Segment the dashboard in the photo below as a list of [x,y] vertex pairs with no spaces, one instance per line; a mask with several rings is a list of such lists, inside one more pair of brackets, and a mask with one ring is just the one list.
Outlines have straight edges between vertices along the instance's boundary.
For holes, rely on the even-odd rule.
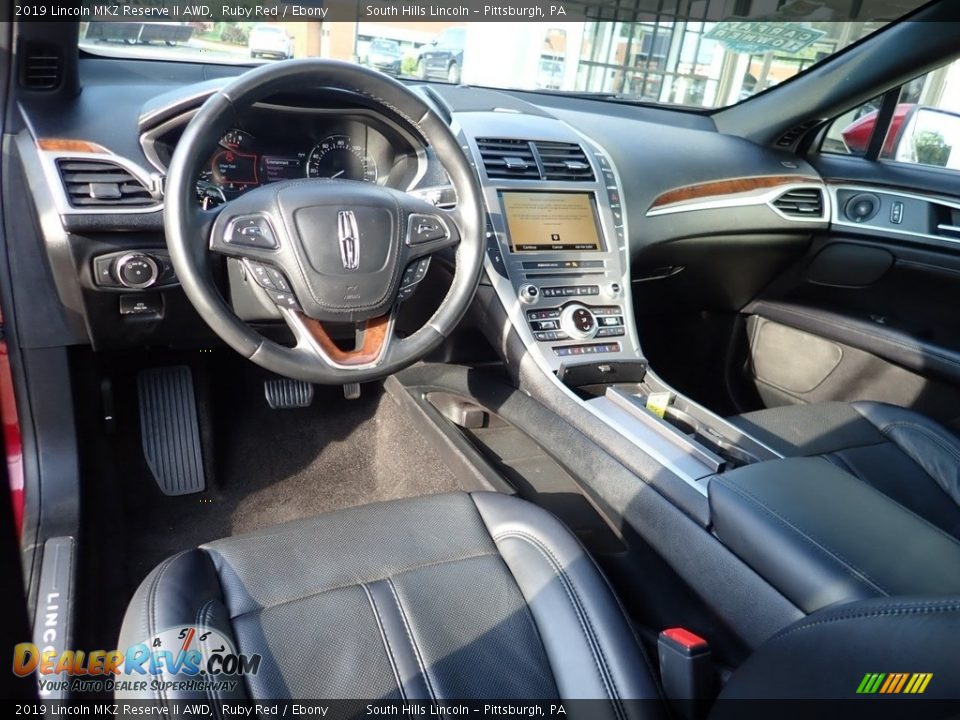
[[[226,132],[211,153],[197,181],[197,201],[208,207],[229,201],[256,187],[280,181],[302,178],[342,179],[374,183],[404,190],[414,187],[425,172],[426,158],[425,151],[416,140],[382,116],[360,109],[321,109],[258,105],[242,115],[234,128]],[[158,168],[164,171],[189,117],[182,117],[145,135],[142,140],[145,153]]]
[[[505,93],[478,88],[414,87],[454,130],[476,167],[488,212],[488,279],[510,308],[512,321],[552,369],[588,354],[614,360],[634,357],[639,350],[632,317],[630,260],[674,239],[700,235],[720,227],[807,232],[824,224],[788,220],[764,204],[692,211],[667,205],[672,214],[646,214],[661,195],[692,183],[716,181],[716,168],[701,159],[718,156],[728,176],[784,175],[783,156],[716,133],[705,119],[643,108],[626,108],[564,98],[560,107],[540,107]],[[32,164],[30,184],[50,189],[33,193],[41,217],[59,217],[62,239],[52,243],[51,265],[67,268],[56,274],[64,307],[83,307],[83,314],[57,333],[102,348],[206,342],[210,336],[177,287],[163,239],[163,179],[182,134],[201,104],[224,80],[141,82],[148,65],[122,80],[96,72],[114,72],[115,65],[86,60],[84,90],[58,115],[39,103],[23,105],[33,138],[84,138],[88,152],[54,144],[40,148],[25,135],[18,137],[19,153]],[[414,194],[442,208],[456,205],[450,181],[433,149],[385,108],[371,108],[363,98],[336,89],[319,88],[274,96],[238,113],[222,137],[205,150],[196,179],[197,203],[208,206],[230,201],[258,187],[299,178],[329,178],[374,183]],[[541,160],[543,177],[500,176],[485,162],[505,151],[512,157],[519,151]],[[88,197],[91,185],[71,174],[93,171],[113,174],[116,167],[132,176],[119,198]],[[104,122],[103,107],[115,103],[117,122]],[[221,267],[231,297],[236,279]],[[810,167],[799,167],[797,173],[816,175]],[[673,261],[657,259],[654,270]]]

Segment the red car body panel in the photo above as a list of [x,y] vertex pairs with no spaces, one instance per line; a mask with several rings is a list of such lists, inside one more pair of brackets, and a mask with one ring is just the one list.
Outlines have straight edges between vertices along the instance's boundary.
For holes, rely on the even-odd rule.
[[[879,111],[873,111],[858,119],[841,131],[841,135],[849,150],[855,154],[862,154],[866,152],[876,126]],[[916,105],[912,103],[902,103],[897,106],[886,138],[881,153],[882,157],[892,157],[903,127],[907,118]]]
[[0,339],[0,417],[2,417],[4,441],[11,501],[15,529],[19,538],[22,531],[24,511],[24,475],[21,434],[7,343]]

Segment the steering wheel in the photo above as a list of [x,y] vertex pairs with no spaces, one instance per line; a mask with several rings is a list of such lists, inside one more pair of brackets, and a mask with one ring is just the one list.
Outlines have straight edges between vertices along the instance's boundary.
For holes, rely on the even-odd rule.
[[[259,365],[279,375],[321,384],[346,384],[385,377],[423,358],[449,335],[465,313],[479,282],[484,249],[482,192],[471,165],[450,129],[422,99],[393,79],[369,69],[340,61],[305,59],[265,65],[245,73],[208,98],[186,128],[174,151],[167,175],[164,224],[171,261],[187,297],[210,327],[232,348]],[[203,210],[196,200],[195,183],[209,152],[244,109],[275,94],[318,86],[351,92],[395,119],[433,148],[449,176],[458,198],[455,210],[443,210],[411,194],[359,181],[302,178],[262,186],[212,210]],[[211,256],[218,254],[239,260],[247,274],[274,303],[295,337],[296,345],[290,348],[264,337],[237,316],[218,291],[211,272]],[[455,246],[455,268],[451,287],[432,317],[419,330],[404,338],[394,336],[395,309],[423,276],[432,253]],[[344,350],[334,343],[323,323],[355,323],[359,330],[356,349]]]

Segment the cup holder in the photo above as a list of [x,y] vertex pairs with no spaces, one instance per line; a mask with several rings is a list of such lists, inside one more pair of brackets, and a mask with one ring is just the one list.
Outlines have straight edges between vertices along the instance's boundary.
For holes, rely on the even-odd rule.
[[[670,404],[665,410],[662,420],[689,437],[690,439],[703,445],[727,461],[729,467],[738,467],[759,462],[758,458],[751,453],[724,437],[713,428],[702,423],[692,415]],[[647,397],[643,396],[639,399],[645,406]]]
[[700,422],[688,413],[671,406],[666,408],[663,419],[685,434],[692,435],[697,435],[700,431]]

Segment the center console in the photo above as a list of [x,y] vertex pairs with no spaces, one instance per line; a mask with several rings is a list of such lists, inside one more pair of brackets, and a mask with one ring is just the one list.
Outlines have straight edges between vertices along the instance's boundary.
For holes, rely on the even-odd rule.
[[612,362],[638,361],[640,353],[629,296],[627,236],[618,175],[606,154],[560,121],[525,115],[492,112],[460,114],[461,136],[481,178],[488,215],[487,242],[487,273],[517,332],[540,365],[551,374],[584,360]]
[[736,467],[780,457],[712,412],[677,393],[649,371],[638,340],[630,290],[630,252],[624,192],[615,164],[603,149],[556,118],[524,113],[490,111],[457,113],[453,125],[480,178],[487,215],[487,275],[508,318],[510,328],[488,329],[500,335],[512,328],[520,338],[526,353],[566,394],[681,480],[687,489],[678,493],[689,498],[689,487],[703,507],[710,478]]

